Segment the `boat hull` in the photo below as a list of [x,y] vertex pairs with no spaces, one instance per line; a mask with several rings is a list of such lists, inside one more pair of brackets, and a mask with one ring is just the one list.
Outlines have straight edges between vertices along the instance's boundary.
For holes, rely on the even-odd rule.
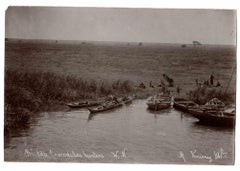
[[171,104],[170,103],[166,103],[162,104],[161,103],[157,104],[149,104],[148,102],[147,106],[148,104],[148,109],[157,111],[160,110],[166,109],[171,107]]
[[192,101],[187,100],[183,99],[174,99],[173,107],[176,109],[186,112],[188,112],[189,109],[195,109],[199,107],[199,105],[198,105]]
[[219,111],[215,113],[210,113],[199,110],[194,110],[190,109],[189,112],[192,116],[196,117],[202,123],[213,125],[231,126],[234,126],[235,124],[235,114],[228,113]]
[[111,103],[116,103],[111,105],[106,105],[105,107],[102,105],[99,106],[94,108],[88,108],[88,110],[89,110],[91,114],[96,113],[98,113],[110,110],[116,108],[123,106],[125,104],[129,104],[131,103],[133,99],[132,98],[128,98],[128,99],[121,101],[117,103],[113,102]]
[[96,106],[101,104],[101,102],[93,102],[89,103],[71,103],[67,104],[68,107],[73,108],[82,108],[87,107]]

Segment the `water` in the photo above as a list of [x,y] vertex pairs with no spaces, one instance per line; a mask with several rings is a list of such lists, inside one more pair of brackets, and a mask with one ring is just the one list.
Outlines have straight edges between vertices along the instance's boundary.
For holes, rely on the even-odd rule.
[[146,163],[153,163],[206,164],[231,164],[234,160],[234,130],[227,128],[223,128],[200,125],[195,118],[171,108],[166,110],[155,112],[148,111],[144,100],[135,100],[132,104],[113,110],[89,116],[89,112],[85,109],[71,110],[67,109],[62,111],[54,112],[43,112],[35,115],[30,121],[28,126],[19,130],[13,130],[5,134],[5,161],[36,161],[67,162],[89,162]]

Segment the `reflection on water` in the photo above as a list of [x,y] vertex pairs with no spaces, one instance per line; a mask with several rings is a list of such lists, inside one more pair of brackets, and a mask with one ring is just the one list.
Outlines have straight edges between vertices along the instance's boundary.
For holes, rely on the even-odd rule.
[[[234,132],[232,129],[208,126],[199,124],[198,120],[185,113],[182,113],[172,108],[161,111],[149,111],[144,100],[135,100],[132,104],[116,109],[90,115],[88,110],[84,109],[65,110],[57,112],[45,112],[37,114],[29,121],[28,127],[17,130],[13,130],[5,133],[4,145],[5,151],[5,161],[30,161],[71,162],[100,162],[155,163],[159,163],[220,164],[230,164],[233,162],[234,150]],[[205,156],[212,157],[211,163]],[[217,153],[221,157],[215,158]]]

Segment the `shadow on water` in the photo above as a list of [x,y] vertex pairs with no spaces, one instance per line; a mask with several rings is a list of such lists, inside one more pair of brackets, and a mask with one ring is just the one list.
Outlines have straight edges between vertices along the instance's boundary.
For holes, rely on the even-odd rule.
[[148,113],[155,116],[154,117],[156,120],[158,117],[163,116],[170,114],[172,110],[171,109],[171,108],[161,110],[155,111],[147,108],[146,111],[146,113]]
[[101,112],[95,113],[89,113],[88,119],[88,123],[91,119],[92,121],[94,117],[98,115],[102,115],[107,114],[105,115],[110,114],[116,113],[114,112],[118,110],[121,108],[115,108],[113,109]]
[[4,130],[4,148],[7,148],[9,145],[11,141],[11,138],[14,137],[20,137],[24,135],[24,134],[27,135],[28,135],[28,131],[30,128],[30,124],[28,123],[23,123],[25,124],[20,124],[13,126],[9,127],[5,127]]
[[160,110],[157,111],[153,110],[147,108],[146,111],[151,114],[158,115],[165,115],[171,113],[171,108]]
[[199,129],[210,129],[216,131],[231,131],[235,130],[235,125],[223,125],[211,123],[208,123],[202,122],[198,120],[199,121],[194,122],[192,126],[196,129],[196,128]]
[[204,122],[200,121],[196,118],[192,116],[192,115],[188,113],[183,111],[175,110],[176,111],[180,114],[181,120],[185,119],[186,118],[191,119],[192,125],[193,128],[196,129],[210,129],[216,131],[231,131],[235,129],[235,124],[231,125],[225,125],[214,123]]
[[96,115],[106,114],[115,113],[115,111],[117,111],[123,108],[123,107],[127,107],[131,105],[130,102],[129,104],[125,104],[122,106],[115,108],[105,111],[96,113],[89,113],[88,120],[88,122],[93,119]]

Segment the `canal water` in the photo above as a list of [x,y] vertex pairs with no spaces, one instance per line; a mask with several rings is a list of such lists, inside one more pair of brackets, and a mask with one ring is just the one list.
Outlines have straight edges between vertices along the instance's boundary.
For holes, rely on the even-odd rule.
[[197,120],[187,114],[182,113],[172,108],[166,110],[154,112],[147,110],[146,100],[135,100],[132,104],[116,109],[93,115],[90,115],[86,109],[73,109],[75,110],[66,109],[62,111],[48,112],[44,112],[37,114],[31,119],[26,127],[15,130],[5,133],[4,148],[5,161],[28,161],[51,162],[93,162],[100,163],[104,162],[123,163],[147,163],[204,164],[232,164],[234,161],[234,130],[229,128],[222,128],[203,125],[199,124]]

